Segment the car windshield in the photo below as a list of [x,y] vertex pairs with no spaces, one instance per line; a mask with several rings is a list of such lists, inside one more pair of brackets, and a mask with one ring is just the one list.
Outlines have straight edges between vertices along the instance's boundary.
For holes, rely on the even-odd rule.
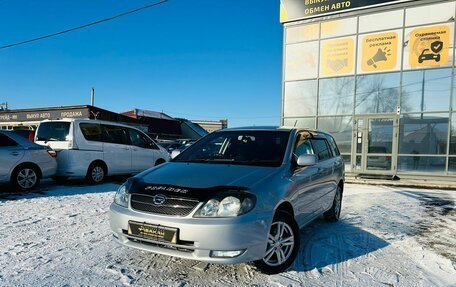
[[37,136],[37,140],[40,141],[67,141],[67,138],[69,134],[70,124],[70,122],[43,122],[45,123],[41,123],[38,129]]
[[177,162],[192,162],[222,164],[244,165],[263,166],[279,166],[282,164],[284,155],[286,150],[290,133],[289,131],[225,131],[210,134],[190,146],[172,161]]

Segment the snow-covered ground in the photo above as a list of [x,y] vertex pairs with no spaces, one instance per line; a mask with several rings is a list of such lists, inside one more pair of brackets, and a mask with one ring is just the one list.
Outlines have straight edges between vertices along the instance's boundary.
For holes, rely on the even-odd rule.
[[359,185],[347,185],[344,196],[343,216],[340,222],[331,224],[319,220],[302,230],[302,242],[298,258],[290,271],[279,275],[269,276],[263,275],[247,264],[228,266],[208,264],[168,257],[120,247],[112,241],[108,220],[108,209],[118,184],[108,183],[97,186],[88,186],[73,184],[64,187],[50,185],[41,192],[24,195],[0,195],[0,286],[198,286],[203,285],[248,286],[456,286],[456,191],[421,190],[417,189]]

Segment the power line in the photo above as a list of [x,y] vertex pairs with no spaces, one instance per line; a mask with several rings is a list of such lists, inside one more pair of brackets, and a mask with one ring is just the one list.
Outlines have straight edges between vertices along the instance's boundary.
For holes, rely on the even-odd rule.
[[54,33],[45,35],[38,37],[22,41],[1,46],[0,45],[0,49],[10,48],[12,47],[21,45],[41,40],[45,39],[64,34],[78,30],[84,29],[92,26],[106,22],[131,14],[136,13],[140,11],[154,7],[169,1],[170,0],[160,0],[162,1],[155,2],[135,9],[128,11],[106,18],[95,21],[90,23],[75,27],[69,29]]

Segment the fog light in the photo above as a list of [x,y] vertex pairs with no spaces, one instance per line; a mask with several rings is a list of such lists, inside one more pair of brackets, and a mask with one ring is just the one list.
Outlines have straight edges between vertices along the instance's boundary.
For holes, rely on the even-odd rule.
[[244,253],[245,250],[238,250],[234,251],[211,251],[210,257],[225,258],[233,258],[239,256]]

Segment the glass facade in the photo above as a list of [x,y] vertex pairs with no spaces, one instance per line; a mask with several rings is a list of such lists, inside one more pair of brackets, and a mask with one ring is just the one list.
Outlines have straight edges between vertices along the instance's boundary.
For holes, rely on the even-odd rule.
[[367,114],[390,113],[394,113],[397,109],[400,92],[400,73],[389,73],[387,74],[365,75],[357,77],[356,84],[357,82],[356,97],[355,114]]
[[351,115],[354,101],[354,95],[355,79],[352,77],[341,77],[337,78],[323,79],[319,81],[318,114],[320,115]]
[[454,44],[456,1],[436,1],[432,4],[423,4],[414,1],[396,8],[359,11],[357,16],[344,17],[343,13],[337,16],[337,21],[325,16],[323,21],[313,20],[285,24],[282,125],[315,128],[330,132],[334,137],[346,162],[346,171],[356,173],[393,174],[422,174],[456,176],[456,115],[453,111],[456,107],[456,80],[454,68]]

